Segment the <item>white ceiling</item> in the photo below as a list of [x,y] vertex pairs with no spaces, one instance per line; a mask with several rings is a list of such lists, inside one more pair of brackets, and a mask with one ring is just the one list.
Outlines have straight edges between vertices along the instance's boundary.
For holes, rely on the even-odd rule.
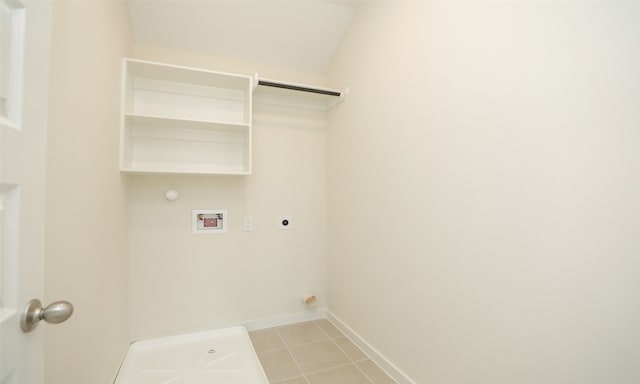
[[304,0],[262,0],[258,1],[232,0],[128,0],[129,16],[135,42],[158,45],[228,57],[320,73],[327,71],[334,54],[350,22],[356,6],[354,1]]

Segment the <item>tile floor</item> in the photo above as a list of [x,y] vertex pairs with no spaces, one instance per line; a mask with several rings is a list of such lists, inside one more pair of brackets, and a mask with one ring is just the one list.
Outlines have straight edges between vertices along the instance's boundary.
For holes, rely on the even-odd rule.
[[334,326],[326,319],[317,320],[261,330],[251,331],[250,336],[261,363],[271,384],[395,384],[395,382]]

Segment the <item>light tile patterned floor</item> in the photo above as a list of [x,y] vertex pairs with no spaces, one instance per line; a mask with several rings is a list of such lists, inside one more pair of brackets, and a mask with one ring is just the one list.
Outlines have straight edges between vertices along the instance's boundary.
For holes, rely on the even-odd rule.
[[249,332],[252,342],[267,376],[271,384],[395,384],[395,382],[332,324],[326,319],[312,321]]

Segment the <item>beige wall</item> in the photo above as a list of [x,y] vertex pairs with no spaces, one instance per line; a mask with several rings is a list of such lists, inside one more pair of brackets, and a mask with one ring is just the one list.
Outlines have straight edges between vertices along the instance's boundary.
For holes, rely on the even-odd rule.
[[126,201],[123,180],[118,170],[118,136],[121,57],[127,55],[130,49],[130,37],[126,8],[122,2],[74,2],[60,1],[54,3],[52,43],[50,114],[47,142],[47,178],[45,256],[45,302],[63,299],[71,301],[75,307],[75,314],[63,325],[45,327],[45,382],[73,384],[110,383],[113,379],[129,340],[127,308],[128,287],[127,222]]
[[[326,116],[322,113],[307,113],[290,109],[280,109],[257,103],[254,108],[253,147],[253,175],[247,177],[211,176],[129,175],[129,227],[131,335],[133,339],[222,327],[244,322],[294,316],[312,316],[326,305]],[[134,50],[134,57],[155,61],[250,75],[256,72],[267,78],[321,85],[327,80],[321,76],[152,46],[137,45]],[[210,235],[192,235],[191,230],[191,213],[193,209],[228,209],[229,233]],[[319,299],[317,307],[309,309],[300,302],[305,292],[315,293]],[[285,231],[277,229],[278,217],[291,214],[293,229]],[[242,221],[246,215],[254,218],[254,232],[242,232]],[[171,203],[163,197],[168,189],[178,190],[180,198]]]
[[[111,382],[129,340],[259,320],[312,315],[325,307],[326,287],[326,115],[256,105],[254,112],[254,174],[250,177],[138,175],[122,176],[117,169],[120,80],[120,57],[128,56],[244,74],[321,85],[327,81],[325,76],[144,45],[131,46],[125,8],[118,2],[90,3],[60,2],[54,6],[51,107],[47,162],[46,302],[63,298],[74,303],[77,312],[64,326],[52,328],[46,334],[46,383]],[[192,236],[189,217],[193,208],[228,208],[231,226],[228,234],[216,236]],[[275,229],[279,215],[293,215],[293,230],[283,231]],[[319,296],[318,305],[310,309],[301,304],[300,297],[309,291]],[[241,232],[243,216],[254,217],[254,232]],[[168,188],[178,189],[181,198],[170,204],[163,196]],[[74,362],[75,369],[69,369],[69,360]]]
[[640,95],[640,3],[402,3],[364,3],[331,67],[330,82],[351,85],[351,96],[332,116],[328,139],[329,155],[328,308],[418,383],[634,383],[640,381],[640,342],[639,231]]

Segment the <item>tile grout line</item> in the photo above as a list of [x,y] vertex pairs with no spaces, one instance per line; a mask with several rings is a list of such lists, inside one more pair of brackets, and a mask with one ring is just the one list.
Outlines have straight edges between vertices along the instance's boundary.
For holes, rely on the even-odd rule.
[[[336,327],[329,319],[324,319],[327,321],[335,328],[340,332],[341,336],[345,338],[367,357],[367,359],[361,360],[357,362],[350,357],[343,348],[334,341],[335,339],[330,337],[325,331],[325,333],[347,357],[356,367],[372,384],[376,384],[376,382],[368,375],[364,371],[358,364],[368,360],[372,362],[376,366],[381,369],[375,361],[364,351],[345,334]],[[395,383],[396,382],[393,378],[389,378]]]
[[[296,348],[308,346],[319,343],[325,342],[328,340],[321,340],[317,341],[307,342],[303,343],[294,345],[292,348]],[[286,349],[287,347],[287,346],[284,348],[278,350],[281,350]],[[330,336],[329,339],[331,339]]]
[[307,384],[310,384],[309,380],[295,357],[291,351],[289,346],[280,333],[278,329],[278,327],[274,327],[276,333],[283,343],[287,351],[298,368],[304,379]]
[[[333,343],[347,358],[364,376],[364,377],[368,379],[371,384],[376,384],[358,365],[335,341],[335,339],[330,336],[326,331],[319,326],[314,322],[314,323]],[[346,339],[353,343],[348,337],[338,330]],[[370,357],[362,351],[361,352],[370,360]],[[326,319],[333,327],[337,329],[328,319]],[[359,350],[361,349],[356,346]]]
[[322,369],[315,371],[309,373],[309,375],[325,372],[333,370],[337,368],[342,368],[347,366],[354,365],[354,363],[350,362],[346,362],[348,363],[341,364],[327,368]]
[[[359,344],[353,341],[349,335],[345,333],[330,320],[328,318],[324,318],[337,329],[357,348],[366,356],[368,360],[372,362],[377,368],[381,370],[388,379],[394,384],[398,384],[398,381],[390,374],[377,363],[375,359],[371,358],[371,356],[364,350],[357,345]],[[374,380],[369,379],[375,384],[377,384]],[[360,363],[364,362],[365,360],[361,360]],[[365,376],[370,377],[366,373]],[[365,372],[360,369],[363,373]]]
[[303,378],[305,381],[306,383],[306,379],[304,375],[299,375],[301,376],[296,376],[291,378],[280,380],[277,381],[272,383],[270,381],[269,384],[280,384],[296,379]]

